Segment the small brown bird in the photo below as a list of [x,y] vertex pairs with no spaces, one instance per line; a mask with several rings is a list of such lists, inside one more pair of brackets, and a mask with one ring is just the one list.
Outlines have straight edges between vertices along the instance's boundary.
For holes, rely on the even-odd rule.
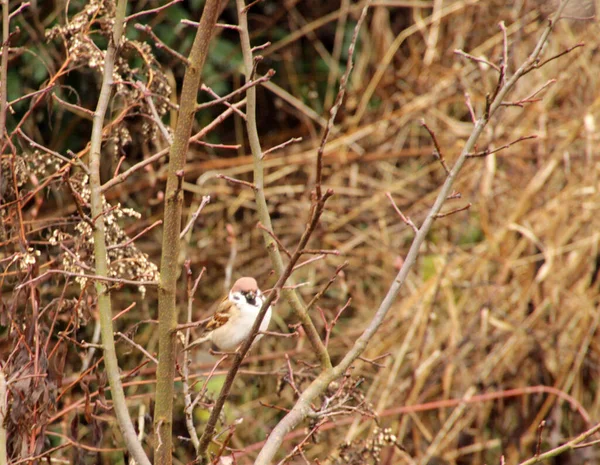
[[[205,326],[203,335],[188,345],[185,350],[207,341],[211,341],[220,351],[230,351],[235,349],[249,337],[253,325],[264,301],[264,296],[258,287],[256,280],[251,277],[242,277],[235,282],[230,292],[220,303],[217,309]],[[258,330],[263,331],[267,330],[272,314],[271,307],[269,307]],[[263,336],[259,334],[255,339],[255,343]]]

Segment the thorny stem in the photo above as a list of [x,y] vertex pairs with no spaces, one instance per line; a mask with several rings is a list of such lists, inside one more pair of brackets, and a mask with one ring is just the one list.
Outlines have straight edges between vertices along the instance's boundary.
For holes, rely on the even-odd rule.
[[542,34],[535,48],[523,64],[506,83],[499,82],[499,88],[494,98],[482,116],[477,121],[470,136],[440,190],[433,206],[416,234],[403,264],[382,302],[365,330],[339,364],[332,368],[324,371],[306,388],[292,409],[273,429],[255,461],[254,465],[267,465],[271,463],[288,433],[312,412],[311,403],[326,390],[331,382],[344,375],[349,367],[363,352],[369,342],[381,325],[417,258],[419,250],[449,194],[456,179],[473,148],[490,118],[500,107],[504,98],[517,82],[537,60],[556,22],[568,1],[561,3],[554,17]]
[[181,186],[192,127],[194,120],[198,89],[213,32],[220,9],[220,0],[207,0],[188,59],[189,65],[186,70],[181,91],[179,112],[171,148],[165,197],[164,222],[158,303],[159,361],[157,370],[156,401],[154,420],[154,432],[156,436],[154,458],[155,464],[166,465],[172,464],[172,438],[174,383],[176,358],[174,332],[177,322],[176,290],[180,244],[183,197]]
[[[90,198],[91,216],[95,218],[93,234],[94,240],[94,251],[96,275],[103,277],[108,277],[108,265],[106,239],[100,176],[101,149],[103,125],[112,89],[114,64],[122,37],[127,0],[118,0],[113,32],[106,50],[102,84],[97,106],[94,113],[89,158],[90,184]],[[129,451],[139,465],[150,465],[150,462],[137,435],[127,408],[123,387],[121,382],[113,331],[111,298],[105,283],[98,280],[94,284],[98,297],[98,310],[100,323],[105,366],[109,381],[114,408],[122,435]]]

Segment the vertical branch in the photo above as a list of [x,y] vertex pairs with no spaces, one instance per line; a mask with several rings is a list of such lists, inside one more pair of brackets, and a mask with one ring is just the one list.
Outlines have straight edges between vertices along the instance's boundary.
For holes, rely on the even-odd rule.
[[8,41],[9,37],[9,0],[2,0],[2,53],[0,65],[0,141],[4,138],[6,127],[7,95],[7,77],[8,61],[9,45]]
[[[2,0],[2,36],[0,70],[0,141],[4,140],[6,129],[7,94],[7,77],[8,59],[9,45],[8,41],[9,37],[9,0]],[[0,163],[0,184],[2,184],[3,176],[2,167]]]
[[[264,240],[273,268],[280,277],[286,268],[275,240],[267,231],[273,231],[272,224],[264,192],[264,166],[256,119],[256,87],[252,86],[247,91],[246,120],[249,143],[253,159],[253,169],[255,198],[259,220],[267,230],[262,230]],[[329,355],[313,323],[296,291],[292,289],[284,289],[282,292],[285,299],[290,305],[296,317],[300,320],[308,338],[320,361],[323,368],[331,368],[331,363]],[[236,0],[239,18],[240,38],[244,62],[246,83],[251,81],[254,68],[254,60],[249,35],[247,16],[247,11],[244,0]]]
[[208,52],[210,42],[220,8],[220,0],[207,0],[189,56],[189,63],[184,77],[180,100],[180,108],[170,153],[164,212],[164,224],[158,300],[159,361],[157,370],[156,401],[154,427],[156,437],[154,460],[156,464],[167,465],[172,464],[172,418],[175,366],[175,347],[174,332],[177,322],[176,299],[176,286],[180,239],[183,196],[181,184],[197,100],[197,95],[203,68]]
[[[114,64],[124,28],[124,20],[127,4],[127,0],[118,0],[113,32],[106,51],[101,89],[96,109],[94,113],[89,157],[91,214],[95,221],[93,234],[94,242],[95,271],[97,276],[108,277],[107,247],[105,237],[105,230],[100,175],[101,149],[103,124],[112,89]],[[96,279],[95,286],[98,297],[98,308],[106,372],[108,376],[115,413],[128,450],[137,462],[142,465],[151,465],[138,438],[128,411],[120,375],[113,333],[112,314],[110,295],[105,282]]]
[[7,383],[3,368],[4,367],[0,367],[0,465],[8,465],[7,448],[7,433],[5,423],[8,405],[7,398],[8,392],[7,387]]

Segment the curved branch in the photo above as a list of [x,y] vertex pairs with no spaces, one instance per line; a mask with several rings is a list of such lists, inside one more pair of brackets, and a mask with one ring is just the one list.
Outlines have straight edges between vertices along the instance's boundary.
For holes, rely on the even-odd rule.
[[[343,375],[354,361],[362,354],[370,340],[378,330],[397,296],[410,270],[415,263],[420,249],[435,220],[448,196],[457,177],[464,165],[491,116],[500,108],[503,100],[523,75],[527,73],[536,62],[557,20],[553,19],[549,23],[529,57],[506,83],[499,81],[494,97],[485,112],[477,121],[470,136],[441,188],[434,204],[417,233],[401,268],[368,326],[339,364],[331,369],[325,371],[316,379],[309,386],[302,394],[292,409],[274,428],[254,463],[258,465],[269,465],[279,449],[286,435],[311,413],[311,403],[326,390],[330,383]],[[564,0],[553,18],[559,18],[568,0]]]
[[[114,64],[123,32],[127,0],[118,0],[113,32],[106,52],[101,89],[96,109],[94,113],[89,157],[91,214],[95,221],[93,234],[94,240],[94,251],[96,275],[104,278],[108,277],[108,266],[100,175],[101,150],[103,125],[112,89]],[[121,382],[113,331],[111,298],[105,283],[98,280],[94,285],[98,296],[98,309],[104,355],[104,361],[110,387],[115,413],[128,450],[139,465],[151,465],[149,460],[138,437],[127,408],[123,387]]]

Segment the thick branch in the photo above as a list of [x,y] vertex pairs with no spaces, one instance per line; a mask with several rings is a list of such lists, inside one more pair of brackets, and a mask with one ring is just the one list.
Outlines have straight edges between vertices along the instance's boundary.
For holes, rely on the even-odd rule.
[[[94,250],[96,274],[101,277],[108,277],[108,270],[107,251],[100,176],[101,149],[103,125],[112,89],[114,63],[122,36],[127,0],[118,0],[113,32],[105,56],[105,61],[102,84],[97,106],[94,113],[89,158],[91,215],[95,219],[94,236]],[[98,310],[100,323],[105,366],[109,381],[114,408],[120,428],[129,451],[139,465],[151,465],[137,435],[127,408],[123,387],[121,382],[117,356],[115,346],[110,295],[105,283],[97,280],[94,285],[98,296]]]
[[160,276],[158,312],[159,324],[159,361],[157,371],[156,404],[154,422],[154,431],[157,438],[155,444],[155,464],[168,465],[172,464],[172,417],[175,369],[175,341],[173,336],[177,321],[176,288],[180,242],[183,195],[181,188],[181,177],[184,173],[185,161],[194,118],[199,85],[210,42],[220,8],[220,0],[207,0],[188,59],[189,65],[185,73],[180,100],[179,113],[171,148],[165,199],[164,222]]

